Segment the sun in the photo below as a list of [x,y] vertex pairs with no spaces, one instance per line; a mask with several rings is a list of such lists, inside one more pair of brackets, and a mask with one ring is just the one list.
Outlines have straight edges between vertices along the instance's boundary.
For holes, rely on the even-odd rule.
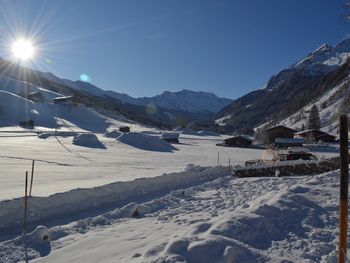
[[33,58],[35,54],[35,48],[33,44],[30,40],[22,39],[17,39],[12,45],[12,50],[13,56],[17,59],[23,60],[27,60]]

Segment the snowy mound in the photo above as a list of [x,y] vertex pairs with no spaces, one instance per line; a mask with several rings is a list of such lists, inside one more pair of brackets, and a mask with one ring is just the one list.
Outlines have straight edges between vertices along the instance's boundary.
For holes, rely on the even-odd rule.
[[116,130],[112,130],[114,131],[107,132],[103,135],[106,137],[111,138],[119,138],[117,137],[121,136],[122,133]]
[[76,136],[77,134],[76,132],[68,131],[58,131],[54,132],[43,132],[39,134],[38,133],[38,138],[42,139],[46,139],[53,136],[57,136],[68,137]]
[[194,129],[189,128],[185,128],[184,130],[183,128],[182,134],[192,135],[196,135],[196,131],[192,130]]
[[92,148],[96,148],[105,149],[107,148],[100,142],[95,134],[80,134],[73,137],[73,144],[80,146]]
[[160,138],[140,133],[132,132],[130,132],[118,138],[119,141],[121,142],[140,149],[149,151],[170,152],[177,150],[176,148],[169,143]]
[[217,133],[212,131],[204,130],[200,130],[202,131],[199,131],[198,130],[197,135],[202,136],[219,136],[221,135]]

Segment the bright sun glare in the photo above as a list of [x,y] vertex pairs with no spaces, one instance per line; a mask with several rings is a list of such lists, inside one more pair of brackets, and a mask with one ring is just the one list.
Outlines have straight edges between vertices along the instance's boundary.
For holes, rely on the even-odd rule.
[[12,44],[12,52],[15,58],[22,60],[27,60],[31,58],[35,55],[35,49],[32,42],[28,40],[24,39],[19,39]]

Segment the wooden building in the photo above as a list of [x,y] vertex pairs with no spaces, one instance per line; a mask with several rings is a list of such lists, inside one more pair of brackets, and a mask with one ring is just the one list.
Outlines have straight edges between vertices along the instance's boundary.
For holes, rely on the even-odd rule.
[[225,139],[223,144],[220,144],[220,146],[241,147],[244,148],[248,148],[252,147],[253,141],[254,140],[246,136],[240,135],[238,136],[233,137],[226,139]]
[[302,147],[304,142],[305,142],[303,138],[276,138],[274,143],[275,147],[280,148],[297,147]]
[[335,142],[336,140],[336,136],[334,136],[320,130],[314,129],[309,129],[311,130],[306,130],[299,132],[295,133],[295,137],[299,138],[303,138],[307,141],[316,142],[321,142],[319,141],[326,142]]
[[179,133],[165,133],[162,135],[162,139],[168,142],[173,143],[179,143]]
[[40,102],[44,101],[44,98],[41,92],[37,91],[36,91],[29,93],[27,96],[28,99],[36,102]]
[[120,128],[119,126],[119,131],[120,131],[124,133],[126,133],[130,132],[130,127],[128,126],[121,126]]
[[20,120],[19,125],[23,127],[28,127],[33,128],[35,123],[34,120],[30,119],[31,120],[21,121]]
[[270,143],[271,144],[275,143],[276,138],[294,138],[295,129],[294,131],[293,129],[280,125],[278,126],[272,127],[267,129],[264,131],[266,143]]
[[72,106],[70,105],[75,105],[74,97],[72,96],[65,96],[63,97],[58,97],[53,99],[54,104],[58,104],[67,105]]

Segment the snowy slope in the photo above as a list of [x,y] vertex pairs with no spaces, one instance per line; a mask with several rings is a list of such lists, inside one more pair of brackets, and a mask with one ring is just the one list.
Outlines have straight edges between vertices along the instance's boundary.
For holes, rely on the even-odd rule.
[[[350,38],[341,42],[333,47],[328,45],[323,45],[296,63],[272,76],[265,87],[249,93],[235,100],[217,115],[216,122],[223,126],[228,125],[231,129],[250,128],[254,128],[267,123],[276,124],[298,112],[308,107],[312,103],[317,103],[318,100],[323,101],[322,97],[327,96],[327,92],[331,92],[348,79],[349,66],[346,62],[350,53]],[[329,105],[322,105],[322,109],[330,107],[331,102]],[[326,115],[324,123],[328,123],[328,118]],[[333,110],[338,107],[334,104]],[[329,114],[324,111],[324,115]],[[300,123],[296,124],[301,126]]]
[[[333,172],[311,177],[299,177],[238,179],[230,176],[221,168],[212,169],[194,167],[180,175],[181,186],[175,183],[167,184],[168,194],[148,199],[152,194],[148,184],[140,185],[138,194],[145,190],[146,195],[135,202],[132,197],[125,205],[108,211],[74,220],[67,224],[49,227],[51,243],[49,252],[40,258],[43,249],[34,241],[28,244],[30,259],[38,258],[32,262],[186,262],[240,263],[249,262],[336,262],[339,172]],[[0,255],[5,263],[23,259],[24,252],[22,242],[18,237],[0,243]],[[65,207],[60,207],[60,211],[67,209],[73,209],[72,205],[80,198],[66,200],[62,194],[61,201],[70,203]],[[153,179],[163,186],[166,181],[160,177]],[[189,186],[194,178],[200,179],[195,185]],[[95,201],[104,200],[95,195]],[[48,212],[58,212],[53,209]],[[44,203],[50,199],[40,201]]]
[[[348,97],[350,93],[349,78],[345,78],[341,83],[333,88],[328,92],[317,98],[307,105],[295,113],[277,123],[300,131],[303,126],[306,127],[307,125],[307,120],[312,106],[316,105],[319,110],[321,121],[322,130],[329,133],[336,135],[338,134],[339,120],[339,116],[343,109],[342,104],[346,103],[344,100]],[[260,128],[264,127],[266,123],[258,127]],[[349,107],[347,113],[350,113]]]

